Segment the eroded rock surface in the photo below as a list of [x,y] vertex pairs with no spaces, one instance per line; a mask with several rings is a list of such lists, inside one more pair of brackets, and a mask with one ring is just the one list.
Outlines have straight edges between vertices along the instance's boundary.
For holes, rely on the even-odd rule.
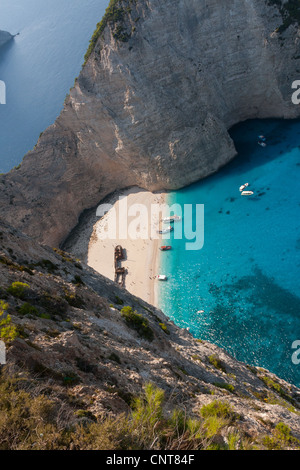
[[35,149],[26,156],[21,167],[0,178],[1,199],[0,208],[6,219],[37,239],[51,245],[59,245],[76,224],[82,210],[95,206],[104,197],[115,190],[134,185],[150,190],[177,189],[202,178],[217,170],[235,156],[236,150],[227,130],[234,124],[247,119],[273,117],[294,118],[300,115],[300,108],[291,103],[291,84],[296,79],[300,61],[298,25],[293,23],[287,28],[279,32],[283,19],[277,5],[272,5],[270,1],[254,0],[243,2],[232,0],[200,2],[196,0],[124,0],[116,3],[119,13],[109,20],[94,49],[75,84],[57,121],[43,133]]

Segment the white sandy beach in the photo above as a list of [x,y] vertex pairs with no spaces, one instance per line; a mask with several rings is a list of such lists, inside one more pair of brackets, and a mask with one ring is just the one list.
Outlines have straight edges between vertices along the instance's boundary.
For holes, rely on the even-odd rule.
[[[93,228],[93,232],[89,242],[87,260],[89,266],[110,279],[114,281],[114,250],[117,245],[121,245],[126,255],[121,265],[127,269],[125,281],[125,288],[130,292],[151,304],[157,306],[157,292],[156,288],[158,281],[154,278],[158,275],[160,246],[165,244],[157,233],[160,226],[159,222],[163,212],[158,217],[155,212],[151,219],[151,208],[155,207],[162,211],[167,195],[163,193],[153,193],[136,188],[132,188],[121,192],[122,200],[117,200],[111,209],[97,221]],[[134,216],[128,216],[127,220],[130,236],[125,238],[123,234],[118,232],[120,228],[126,221],[126,214],[124,210],[126,203],[129,211],[137,208],[136,203],[143,209]],[[116,233],[110,238],[106,238],[106,232],[116,218]],[[140,234],[144,226],[145,232]]]

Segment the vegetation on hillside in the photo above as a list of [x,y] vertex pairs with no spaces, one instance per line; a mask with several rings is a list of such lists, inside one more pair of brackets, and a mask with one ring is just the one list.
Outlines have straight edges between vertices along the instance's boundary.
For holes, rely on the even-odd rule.
[[[198,417],[191,417],[182,409],[174,408],[170,410],[170,403],[167,412],[164,392],[151,383],[145,385],[143,394],[132,399],[129,413],[117,416],[107,415],[97,419],[91,412],[83,409],[70,408],[48,389],[41,386],[37,380],[30,379],[24,375],[14,376],[4,369],[0,377],[0,450],[162,450],[166,449],[171,450],[247,450],[256,448],[279,449],[288,447],[299,448],[299,441],[293,437],[288,426],[279,422],[274,429],[272,436],[258,436],[255,444],[239,430],[239,417],[228,403],[216,400],[200,408]],[[227,437],[221,439],[222,435]]]
[[146,339],[152,341],[154,337],[153,331],[149,325],[149,321],[144,317],[140,314],[133,310],[131,306],[126,306],[121,309],[121,315],[124,319],[127,325],[132,328],[136,330],[141,337]]
[[299,449],[299,395],[292,385],[287,384],[265,370],[235,363],[219,350],[200,340],[195,340],[160,316],[159,312],[116,287],[103,282],[68,253],[41,247],[34,257],[26,255],[32,251],[25,238],[16,244],[12,233],[0,232],[0,339],[6,343],[8,365],[0,371],[0,449],[119,450],[281,449]]
[[136,0],[128,0],[128,3],[121,0],[110,0],[109,6],[108,6],[102,19],[97,25],[97,26],[90,41],[88,49],[85,55],[85,64],[93,51],[98,40],[102,35],[107,24],[115,25],[113,37],[120,41],[125,42],[129,39],[130,35],[125,31],[123,23],[125,18],[125,14],[131,13],[131,8],[129,4],[136,3]]

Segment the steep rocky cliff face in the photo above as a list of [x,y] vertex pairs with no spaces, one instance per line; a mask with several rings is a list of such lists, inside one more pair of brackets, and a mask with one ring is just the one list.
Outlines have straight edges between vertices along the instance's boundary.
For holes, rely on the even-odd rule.
[[[64,252],[39,245],[1,220],[0,245],[0,338],[6,342],[9,376],[17,377],[17,389],[23,388],[40,400],[39,408],[43,413],[42,402],[46,395],[59,410],[60,429],[63,421],[68,428],[82,422],[79,416],[101,422],[101,416],[131,414],[132,398],[140,395],[145,384],[150,382],[165,392],[167,407],[165,411],[167,415],[177,407],[199,420],[201,408],[215,402],[225,405],[231,414],[211,416],[215,423],[209,438],[225,448],[231,433],[237,434],[240,441],[263,448],[299,448],[300,444],[300,390],[263,369],[249,366],[236,360],[223,350],[207,342],[196,340],[188,331],[178,328],[158,310],[135,297]],[[16,416],[10,420],[9,398],[3,396],[9,390],[1,385],[2,378],[0,369],[0,413],[3,418],[0,423],[0,449],[5,448],[7,437],[11,435]],[[33,427],[33,445],[15,436],[7,441],[7,448],[37,448],[37,427],[42,425],[39,415]],[[49,448],[54,419],[53,414],[46,434],[48,441],[42,444]],[[21,428],[26,430],[29,417],[27,412],[25,418],[21,416]],[[124,308],[136,313],[130,318],[124,316]],[[20,406],[13,391],[13,409]],[[178,441],[179,448],[184,443]],[[57,441],[56,447],[63,444]]]
[[119,188],[136,185],[149,190],[174,189],[187,185],[214,172],[235,156],[236,151],[227,131],[233,124],[247,119],[273,117],[294,118],[300,115],[300,109],[291,103],[291,85],[300,69],[299,40],[298,24],[292,21],[281,28],[285,18],[277,3],[265,0],[225,0],[221,2],[216,0],[121,0],[112,2],[112,8],[94,41],[95,45],[56,122],[43,133],[34,150],[27,155],[19,169],[1,177],[1,212],[7,219],[35,238],[52,245],[59,245],[75,225],[82,210],[95,205],[107,194]]
[[0,31],[0,47],[4,45],[6,43],[10,41],[13,37],[9,32],[4,31]]

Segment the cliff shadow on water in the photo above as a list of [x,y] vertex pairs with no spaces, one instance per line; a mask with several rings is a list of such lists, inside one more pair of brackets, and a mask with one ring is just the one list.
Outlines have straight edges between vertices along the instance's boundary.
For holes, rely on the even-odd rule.
[[[297,135],[300,144],[300,118],[295,119],[260,119],[250,120],[239,123],[232,127],[229,131],[230,136],[233,140],[237,153],[236,157],[225,166],[223,171],[227,171],[233,174],[240,174],[244,169],[248,168],[249,162],[254,167],[262,166],[271,161],[274,161],[290,149],[297,147]],[[267,147],[263,148],[257,146],[261,136],[265,136]]]

